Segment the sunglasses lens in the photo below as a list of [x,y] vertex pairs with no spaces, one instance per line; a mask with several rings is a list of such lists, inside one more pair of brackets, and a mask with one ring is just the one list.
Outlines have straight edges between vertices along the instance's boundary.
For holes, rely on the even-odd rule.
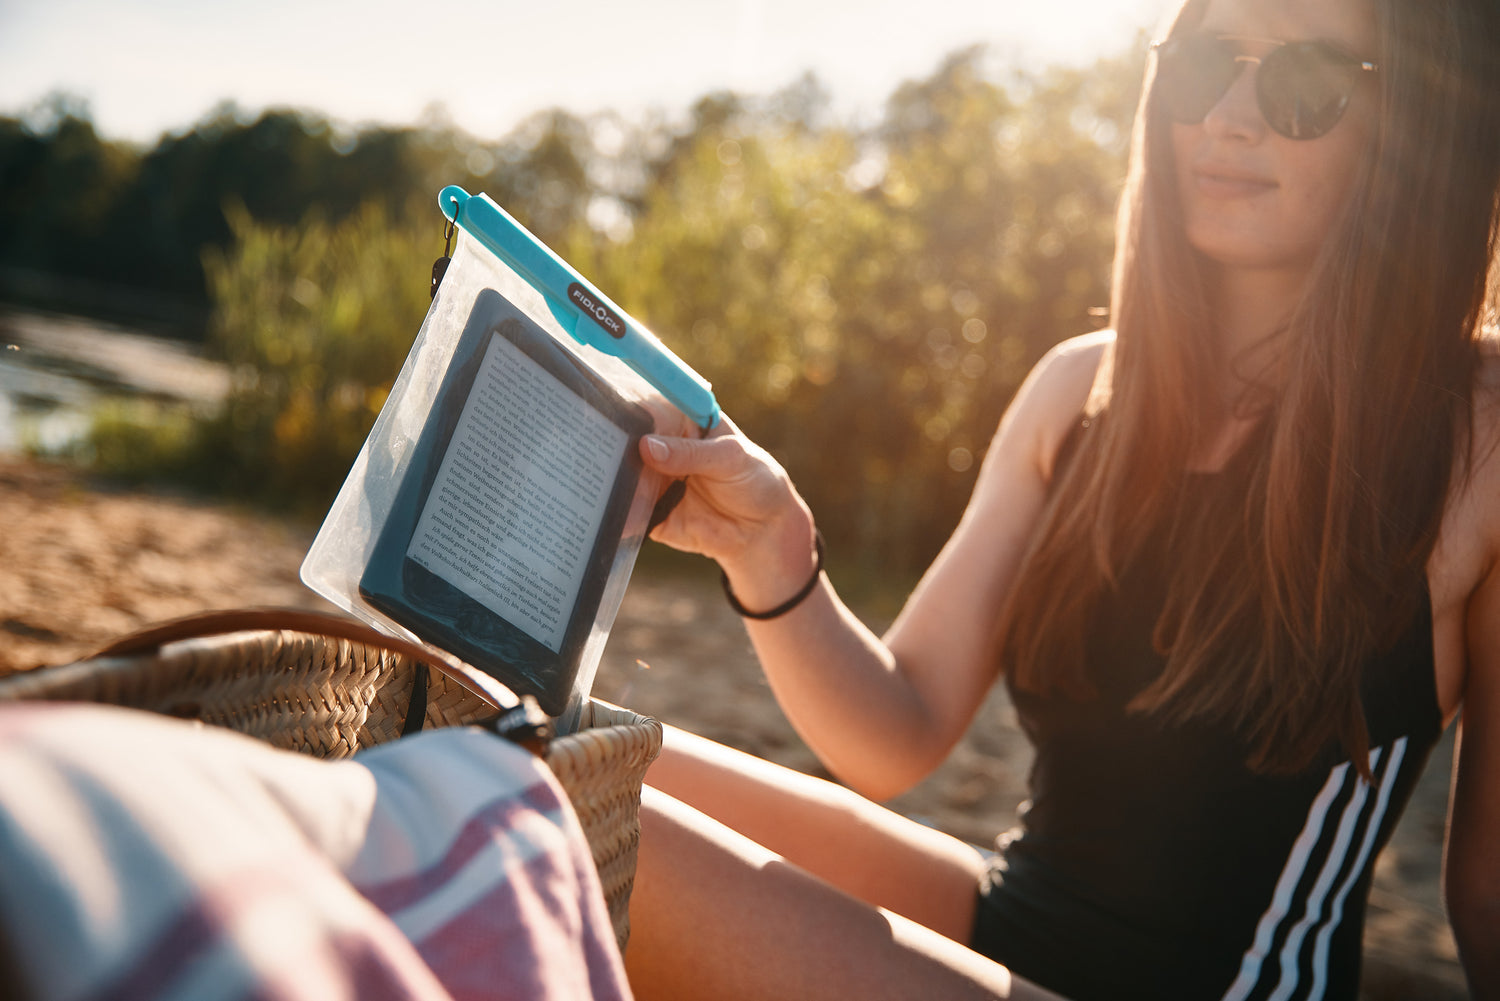
[[[1300,41],[1279,45],[1258,61],[1256,88],[1259,108],[1267,124],[1278,133],[1291,139],[1314,139],[1327,133],[1340,121],[1363,71],[1355,59],[1319,41]],[[1229,89],[1244,66],[1232,39],[1190,34],[1163,42],[1158,48],[1157,84],[1166,112],[1176,123],[1199,124]]]
[[1238,73],[1234,50],[1222,41],[1203,35],[1189,35],[1169,40],[1161,46],[1159,53],[1158,82],[1168,114],[1175,122],[1193,124],[1201,121],[1225,93]]
[[1347,106],[1357,81],[1359,69],[1352,60],[1316,42],[1298,42],[1281,46],[1265,58],[1257,77],[1257,93],[1261,110],[1271,128],[1289,139],[1312,139],[1324,135],[1336,125]]

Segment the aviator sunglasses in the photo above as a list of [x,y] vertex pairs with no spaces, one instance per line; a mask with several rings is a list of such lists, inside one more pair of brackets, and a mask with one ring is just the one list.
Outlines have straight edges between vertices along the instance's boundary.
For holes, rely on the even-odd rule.
[[[1255,88],[1260,111],[1270,129],[1292,140],[1311,140],[1327,134],[1339,122],[1363,74],[1377,71],[1376,63],[1359,59],[1327,43],[1315,40],[1283,42],[1239,36],[1192,33],[1152,43],[1158,59],[1158,82],[1169,117],[1180,124],[1200,123],[1230,88],[1246,63],[1257,65]],[[1252,56],[1240,51],[1244,43],[1275,45],[1265,56]]]

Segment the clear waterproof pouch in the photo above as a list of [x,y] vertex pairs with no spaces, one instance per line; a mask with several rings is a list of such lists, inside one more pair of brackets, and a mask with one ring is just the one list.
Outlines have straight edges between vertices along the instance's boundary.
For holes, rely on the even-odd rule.
[[681,434],[717,424],[719,410],[707,383],[487,197],[449,186],[438,199],[459,240],[406,362],[301,568],[306,585],[355,616],[402,637],[435,646],[494,676],[517,693],[533,695],[563,733],[575,729],[662,485],[639,459],[639,439],[647,433]]

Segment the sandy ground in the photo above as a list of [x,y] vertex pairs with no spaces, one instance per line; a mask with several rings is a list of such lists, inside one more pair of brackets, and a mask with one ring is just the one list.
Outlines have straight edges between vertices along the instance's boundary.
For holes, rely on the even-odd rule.
[[[100,489],[63,468],[0,457],[0,673],[71,660],[121,633],[152,622],[205,609],[268,605],[327,607],[299,583],[296,573],[312,532],[226,507],[180,498]],[[634,577],[595,681],[595,695],[800,769],[820,774],[819,765],[784,719],[760,675],[738,619],[726,608],[712,575],[639,571]],[[1364,998],[1443,1001],[1468,997],[1440,901],[1438,883],[1452,734],[1440,745],[1395,838],[1379,862],[1367,930]],[[890,805],[971,842],[986,843],[1014,822],[1015,805],[1024,797],[1029,751],[1002,693],[996,692],[945,767]]]

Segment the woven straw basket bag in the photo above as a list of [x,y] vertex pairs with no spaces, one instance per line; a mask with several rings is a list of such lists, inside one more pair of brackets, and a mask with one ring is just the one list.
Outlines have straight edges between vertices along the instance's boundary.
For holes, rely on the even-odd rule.
[[[0,679],[0,699],[88,701],[147,710],[235,729],[281,748],[333,759],[390,741],[416,729],[477,723],[519,706],[520,700],[484,673],[438,651],[401,641],[346,618],[297,610],[253,609],[179,619],[121,639],[91,657],[66,665],[47,667]],[[623,949],[629,934],[628,905],[635,872],[642,778],[662,746],[662,725],[655,720],[595,700],[585,707],[579,732],[552,739],[541,753],[567,793],[585,832],[604,891],[616,938]]]

